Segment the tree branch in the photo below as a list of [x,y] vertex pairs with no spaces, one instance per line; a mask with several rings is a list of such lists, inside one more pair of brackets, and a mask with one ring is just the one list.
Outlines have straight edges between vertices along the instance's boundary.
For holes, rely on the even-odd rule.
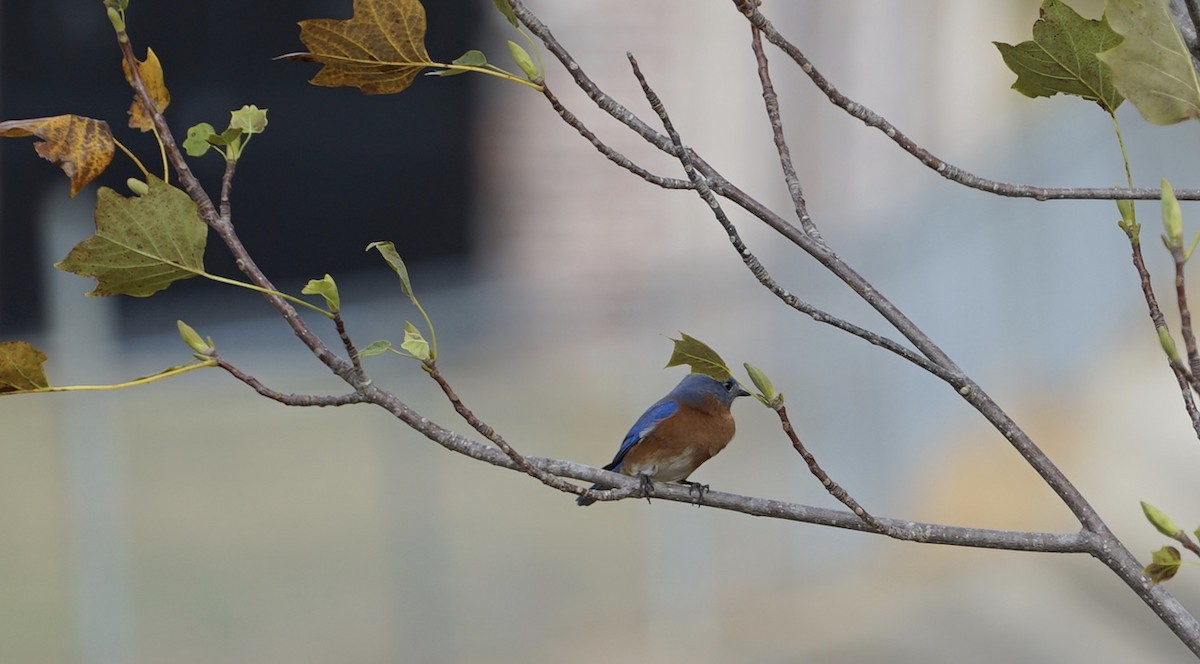
[[285,393],[280,392],[266,386],[256,378],[244,372],[214,352],[208,356],[215,361],[219,367],[225,370],[235,378],[249,386],[262,396],[285,405],[300,407],[317,407],[340,406],[352,404],[363,403],[367,401],[364,395],[358,392],[338,396]]
[[[780,34],[758,8],[756,0],[732,0],[738,11],[745,16],[753,28],[760,30],[767,40],[779,48],[793,60],[829,101],[866,125],[879,130],[906,152],[943,177],[971,188],[1002,196],[1028,198],[1043,201],[1049,200],[1118,199],[1160,199],[1162,190],[1146,188],[1066,188],[1013,184],[983,178],[948,163],[916,143],[885,118],[843,94],[818,71],[810,60],[793,44]],[[1200,200],[1200,188],[1175,191],[1178,199]]]
[[509,458],[516,468],[537,479],[548,486],[563,492],[600,500],[618,500],[640,492],[640,484],[639,491],[623,490],[596,491],[563,480],[530,463],[487,423],[481,420],[465,405],[440,372],[433,360],[423,362],[425,370],[441,389],[456,411],[469,425],[499,448]]

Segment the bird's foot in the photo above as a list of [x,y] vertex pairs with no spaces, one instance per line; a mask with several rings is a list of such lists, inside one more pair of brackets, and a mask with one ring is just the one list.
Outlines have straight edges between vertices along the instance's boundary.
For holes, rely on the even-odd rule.
[[638,475],[641,485],[641,495],[646,498],[647,502],[650,503],[650,496],[654,494],[653,482],[649,475],[643,474]]
[[689,490],[689,495],[694,497],[693,503],[698,507],[704,496],[710,489],[709,485],[686,480],[681,480],[679,483],[687,486]]

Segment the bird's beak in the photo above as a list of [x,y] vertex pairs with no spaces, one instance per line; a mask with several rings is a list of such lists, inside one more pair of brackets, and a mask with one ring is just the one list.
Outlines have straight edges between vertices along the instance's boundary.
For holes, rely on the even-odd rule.
[[739,385],[738,390],[735,397],[750,396],[751,394]]

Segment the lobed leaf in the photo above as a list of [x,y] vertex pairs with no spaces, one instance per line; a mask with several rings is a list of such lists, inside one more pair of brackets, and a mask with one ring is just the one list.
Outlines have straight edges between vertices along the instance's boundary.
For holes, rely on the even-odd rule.
[[1051,96],[1062,93],[1093,101],[1112,114],[1124,99],[1113,84],[1111,69],[1097,55],[1122,43],[1122,36],[1114,31],[1105,18],[1098,20],[1085,19],[1060,0],[1044,0],[1040,10],[1040,17],[1032,27],[1033,39],[1016,45],[994,42],[1006,64],[1018,77],[1012,88],[1030,97]]
[[61,115],[51,117],[0,122],[0,137],[21,137],[34,136],[40,139],[34,146],[38,155],[60,167],[70,180],[70,196],[74,196],[85,186],[104,171],[112,160],[116,144],[106,122],[75,115]]
[[681,339],[672,339],[674,345],[672,354],[665,367],[682,366],[689,366],[692,372],[709,376],[722,381],[732,377],[732,373],[722,358],[710,347],[704,343],[686,334],[681,332]]
[[408,88],[422,69],[432,65],[424,43],[426,28],[425,10],[419,0],[354,0],[351,19],[311,19],[300,21],[300,40],[310,51],[279,56],[288,60],[317,62],[324,65],[310,81],[314,85],[333,87],[356,87],[366,94],[383,94],[396,93]]
[[[268,109],[260,109],[254,105],[245,105],[239,109],[231,112],[231,119],[226,133],[232,130],[249,135],[263,133],[268,123],[267,116]],[[223,133],[221,137],[228,142]]]
[[198,215],[196,205],[187,194],[155,177],[150,176],[146,195],[124,198],[108,187],[100,188],[95,213],[96,233],[78,244],[63,260],[55,264],[56,268],[83,276],[97,277],[98,283],[89,296],[125,295],[145,297],[164,289],[177,280],[203,274],[203,254],[207,237],[207,227]]

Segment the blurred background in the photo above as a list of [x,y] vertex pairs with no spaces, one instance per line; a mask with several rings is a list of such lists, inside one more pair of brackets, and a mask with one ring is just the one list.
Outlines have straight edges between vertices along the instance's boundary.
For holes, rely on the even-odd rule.
[[[287,409],[214,370],[124,392],[0,398],[0,662],[659,662],[1190,661],[1189,653],[1112,574],[1087,558],[939,548],[662,502],[627,501],[582,508],[529,478],[452,455],[373,408]],[[999,436],[942,384],[886,353],[783,308],[746,270],[702,201],[687,192],[663,192],[610,165],[529,90],[486,77],[421,78],[404,94],[382,98],[306,85],[315,68],[270,59],[300,49],[295,20],[350,16],[350,1],[132,3],[128,22],[138,52],[151,45],[165,65],[175,131],[204,120],[223,127],[229,111],[249,102],[270,109],[270,126],[240,163],[234,189],[235,225],[276,286],[294,293],[328,271],[338,279],[350,332],[359,343],[401,338],[404,320],[419,318],[367,242],[394,240],[437,327],[444,371],[467,403],[524,453],[604,465],[633,419],[680,380],[682,369],[662,369],[679,330],[709,342],[736,368],[745,360],[765,369],[784,393],[801,436],[833,477],[877,515],[992,528],[1075,531],[1074,519]],[[831,245],[926,330],[1026,428],[1140,556],[1166,543],[1143,521],[1137,500],[1155,503],[1184,525],[1196,523],[1198,446],[1148,320],[1113,204],[1002,199],[949,183],[830,105],[774,48],[768,51],[809,209]],[[842,91],[879,112],[945,160],[994,180],[1060,186],[1105,186],[1125,179],[1109,119],[1084,101],[1022,98],[991,42],[1029,39],[1037,1],[769,2],[764,10]],[[92,283],[48,267],[90,232],[95,185],[70,201],[64,178],[21,140],[0,144],[0,338],[31,340],[47,351],[54,384],[119,383],[190,359],[173,322],[184,318],[247,372],[284,392],[343,393],[256,295],[190,279],[148,300],[82,298]],[[763,117],[746,24],[728,1],[529,2],[599,85],[656,126],[624,59],[633,51],[688,143],[731,180],[787,217],[791,208]],[[73,113],[108,119],[119,139],[154,164],[154,141],[124,128],[128,100],[110,27],[97,1],[0,2],[0,113],[6,119]],[[771,412],[741,399],[735,443],[692,477],[718,490],[836,507],[788,444]],[[781,284],[821,308],[887,334],[886,324],[807,257],[731,205],[743,237]],[[1195,186],[1195,126],[1149,127],[1127,106],[1119,112],[1138,185]],[[445,62],[475,47],[506,67],[509,27],[486,0],[428,1],[430,55]],[[679,168],[591,108],[548,55],[547,83],[602,138],[656,172],[679,177]],[[372,377],[430,418],[468,432],[415,363],[380,356],[367,361]],[[1148,255],[1163,302],[1172,280],[1156,240],[1157,205],[1141,205]],[[136,169],[119,154],[101,182],[120,190]],[[1189,606],[1200,607],[1191,568],[1170,586]],[[214,241],[206,259],[209,271],[234,277],[236,270]],[[193,161],[210,186],[218,186],[219,158]],[[1073,2],[1088,17],[1099,16],[1099,2]]]

